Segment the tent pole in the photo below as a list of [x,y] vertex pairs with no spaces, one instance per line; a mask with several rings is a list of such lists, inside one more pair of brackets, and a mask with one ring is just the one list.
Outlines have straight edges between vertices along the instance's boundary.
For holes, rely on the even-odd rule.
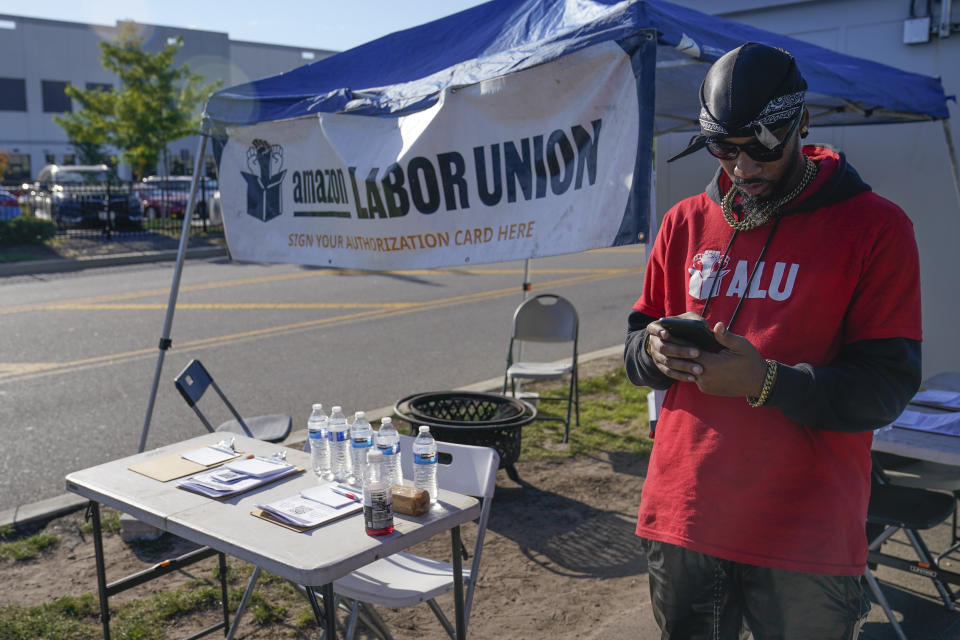
[[530,270],[530,259],[526,258],[524,261],[524,271],[522,287],[522,300],[526,300],[528,293],[531,289],[531,284],[529,280]]
[[949,157],[952,170],[952,177],[959,206],[960,204],[960,166],[957,159],[956,149],[953,143],[953,139],[948,119],[941,120],[943,128]]
[[[530,259],[526,258],[524,261],[524,270],[522,286],[522,296],[521,301],[525,301],[531,288],[531,284],[529,279],[530,273]],[[517,344],[517,361],[522,360],[522,342]],[[521,385],[517,384],[517,388]]]
[[151,421],[166,351],[171,345],[170,335],[174,313],[191,225],[192,215],[196,202],[197,189],[201,176],[201,169],[204,163],[204,156],[206,148],[207,132],[205,128],[201,133],[194,168],[190,192],[185,212],[178,251],[162,333],[159,343],[159,353],[138,449],[138,453],[144,451]]

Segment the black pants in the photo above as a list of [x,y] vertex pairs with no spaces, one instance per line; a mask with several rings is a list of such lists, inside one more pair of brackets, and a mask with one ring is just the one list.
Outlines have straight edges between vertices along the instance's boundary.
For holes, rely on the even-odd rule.
[[869,611],[870,604],[861,586],[862,576],[829,576],[767,568],[728,561],[668,544],[645,539],[643,545],[647,555],[651,599],[654,615],[661,630],[661,640],[737,640],[752,635],[757,640],[851,640],[856,638],[863,620]]

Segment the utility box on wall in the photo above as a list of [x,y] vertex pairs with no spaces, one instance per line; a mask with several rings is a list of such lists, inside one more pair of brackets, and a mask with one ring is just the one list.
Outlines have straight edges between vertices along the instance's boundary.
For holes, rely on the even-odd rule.
[[929,42],[930,38],[931,19],[929,15],[924,17],[911,18],[904,21],[903,26],[903,44],[916,44]]

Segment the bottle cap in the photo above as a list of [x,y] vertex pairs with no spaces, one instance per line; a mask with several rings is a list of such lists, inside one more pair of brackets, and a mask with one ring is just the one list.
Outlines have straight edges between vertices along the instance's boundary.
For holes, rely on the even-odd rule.
[[356,411],[355,414],[355,418],[365,418],[365,412],[363,411]]
[[391,417],[383,417],[381,420],[381,426],[385,424],[389,424],[393,422]]
[[316,403],[312,405],[312,410],[316,411],[320,411],[323,407],[322,403]]
[[336,413],[337,412],[341,412],[343,407],[336,405],[332,407],[332,412]]
[[420,425],[419,428],[419,433],[429,433],[430,427],[426,425]]

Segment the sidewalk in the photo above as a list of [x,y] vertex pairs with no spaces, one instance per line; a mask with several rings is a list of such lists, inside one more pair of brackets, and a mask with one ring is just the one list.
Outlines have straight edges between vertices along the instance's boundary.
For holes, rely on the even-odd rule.
[[[0,249],[0,254],[33,256],[37,259],[27,259],[14,262],[0,262],[0,277],[76,271],[93,268],[161,261],[172,261],[176,259],[179,245],[179,238],[153,233],[146,233],[125,237],[115,237],[108,240],[95,237],[85,238],[63,238],[51,245],[15,247]],[[229,255],[222,237],[207,238],[191,237],[187,250],[186,258],[207,258]]]

